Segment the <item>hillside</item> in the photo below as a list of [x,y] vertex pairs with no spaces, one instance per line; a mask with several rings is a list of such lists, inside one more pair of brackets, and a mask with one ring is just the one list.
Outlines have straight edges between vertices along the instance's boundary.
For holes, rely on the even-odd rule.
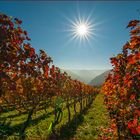
[[92,80],[91,81],[89,84],[95,86],[97,86],[103,84],[106,78],[110,71],[111,70],[108,70],[103,73],[97,76]]
[[61,69],[62,72],[65,72],[63,71],[67,72],[67,74],[71,76],[72,79],[76,79],[81,81],[84,82],[84,79],[83,79],[75,73],[70,70],[63,70]]
[[89,84],[92,79],[106,71],[108,70],[62,70],[65,71],[73,78],[71,79],[76,79],[82,82],[84,82],[88,84],[88,82]]

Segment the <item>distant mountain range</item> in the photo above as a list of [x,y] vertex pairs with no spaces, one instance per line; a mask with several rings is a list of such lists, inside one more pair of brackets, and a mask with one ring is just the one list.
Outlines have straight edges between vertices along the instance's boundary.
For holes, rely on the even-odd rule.
[[82,82],[84,82],[88,84],[91,83],[92,80],[96,77],[102,74],[107,71],[109,70],[68,70],[64,69],[62,70],[61,68],[61,71],[64,71],[68,73],[68,75],[70,75],[72,79],[76,79]]
[[107,70],[109,71],[106,71],[103,73],[97,76],[92,80],[91,81],[89,84],[93,86],[97,86],[102,85],[105,81],[105,80],[110,72],[112,70]]

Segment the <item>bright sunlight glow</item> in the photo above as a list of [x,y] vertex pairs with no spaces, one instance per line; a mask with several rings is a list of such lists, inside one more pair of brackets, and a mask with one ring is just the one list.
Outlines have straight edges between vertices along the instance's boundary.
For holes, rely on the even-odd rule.
[[79,45],[80,47],[82,42],[82,44],[88,43],[90,47],[91,45],[91,44],[90,40],[92,39],[97,40],[94,38],[98,35],[96,34],[97,26],[99,24],[101,24],[95,21],[95,18],[92,17],[92,12],[91,12],[86,16],[81,16],[81,14],[79,11],[76,17],[75,15],[75,17],[71,19],[67,17],[64,17],[68,20],[67,26],[68,24],[67,29],[64,30],[69,32],[69,34],[68,34],[70,38],[69,39],[68,43],[72,41],[78,41]]
[[89,44],[91,42],[89,41],[91,37],[92,38],[94,35],[95,37],[95,22],[94,25],[92,21],[91,23],[90,16],[86,18],[81,18],[80,16],[76,18],[74,19],[76,20],[72,20],[68,18],[67,18],[70,23],[69,25],[69,29],[65,30],[68,31],[69,31],[71,36],[71,39],[69,40],[74,40],[76,39],[80,41],[80,43],[83,42],[88,41]]
[[74,38],[79,38],[81,43],[82,39],[84,41],[85,40],[89,41],[89,39],[93,34],[93,23],[92,25],[90,21],[80,19],[79,21],[78,19],[74,22],[73,20],[71,27],[71,32],[74,40]]
[[88,33],[88,29],[87,25],[83,24],[79,24],[77,27],[77,33],[79,36],[83,36],[87,34]]

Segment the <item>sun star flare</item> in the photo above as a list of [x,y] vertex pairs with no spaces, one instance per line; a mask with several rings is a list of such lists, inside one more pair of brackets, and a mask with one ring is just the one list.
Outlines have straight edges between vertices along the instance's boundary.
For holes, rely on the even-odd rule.
[[76,17],[72,20],[73,19],[67,18],[67,19],[69,22],[69,26],[67,30],[65,31],[69,31],[71,37],[70,41],[75,40],[79,40],[80,43],[84,42],[88,42],[90,45],[90,39],[94,37],[93,36],[97,35],[95,33],[95,28],[96,24],[92,22],[94,21],[92,20],[91,19],[91,14],[90,14],[86,17],[81,17],[80,15]]
[[78,35],[81,36],[86,36],[84,35],[88,34],[88,29],[87,25],[83,24],[81,24],[77,26],[77,30],[76,30]]

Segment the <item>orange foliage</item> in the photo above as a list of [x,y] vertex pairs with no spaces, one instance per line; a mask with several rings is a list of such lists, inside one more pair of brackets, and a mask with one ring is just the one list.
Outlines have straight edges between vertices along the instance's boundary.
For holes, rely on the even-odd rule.
[[116,120],[116,123],[118,131],[118,137],[120,140],[123,136],[123,139],[133,139],[135,135],[140,135],[140,119],[137,118],[140,118],[140,101],[139,103],[140,95],[140,21],[138,20],[132,20],[134,21],[130,21],[127,27],[131,27],[130,34],[130,41],[126,43],[123,47],[123,50],[121,54],[119,54],[115,57],[111,58],[111,62],[113,66],[112,74],[109,75],[104,84],[102,88],[102,91],[105,95],[105,102],[110,113],[111,118]]

